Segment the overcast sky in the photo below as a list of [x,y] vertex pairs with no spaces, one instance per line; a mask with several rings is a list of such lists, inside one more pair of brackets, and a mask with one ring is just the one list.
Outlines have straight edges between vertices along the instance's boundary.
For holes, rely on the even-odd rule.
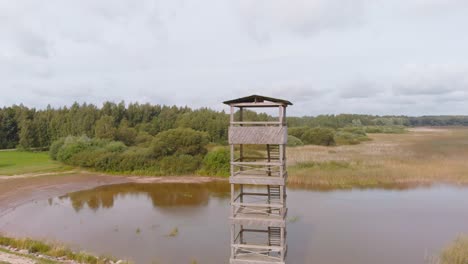
[[155,104],[173,104],[224,109],[221,101],[252,94],[262,94],[291,100],[295,104],[288,112],[294,115],[310,115],[338,113],[399,114],[415,115],[436,114],[468,114],[468,0],[191,0],[169,0],[163,1],[137,0],[47,0],[0,0],[0,106],[23,103],[28,106],[40,107],[69,105],[75,101],[100,104],[104,101],[147,102]]

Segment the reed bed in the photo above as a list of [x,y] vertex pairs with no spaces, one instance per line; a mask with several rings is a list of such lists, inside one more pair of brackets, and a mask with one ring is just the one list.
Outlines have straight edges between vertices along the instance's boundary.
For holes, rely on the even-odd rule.
[[287,152],[289,171],[288,183],[292,186],[302,186],[334,188],[371,187],[401,184],[422,184],[443,183],[468,184],[468,128],[417,128],[403,134],[370,134],[371,141],[356,145],[330,147],[318,146],[305,146],[288,148]]
[[425,263],[430,264],[464,264],[468,263],[468,235],[460,235],[457,239],[444,248],[438,256],[431,256],[427,257]]

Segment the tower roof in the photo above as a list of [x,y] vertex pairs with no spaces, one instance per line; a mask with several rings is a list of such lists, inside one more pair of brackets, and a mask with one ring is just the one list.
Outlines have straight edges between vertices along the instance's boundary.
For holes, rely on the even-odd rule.
[[266,101],[269,102],[276,103],[284,105],[291,105],[293,104],[289,101],[281,99],[269,97],[258,95],[252,95],[244,97],[243,97],[226,101],[222,102],[225,104],[229,105],[241,103],[261,103]]

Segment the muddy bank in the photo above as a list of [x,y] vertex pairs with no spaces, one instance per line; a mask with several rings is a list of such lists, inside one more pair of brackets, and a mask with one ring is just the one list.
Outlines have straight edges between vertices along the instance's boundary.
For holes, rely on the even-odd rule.
[[191,176],[157,177],[118,176],[92,173],[81,172],[79,173],[55,174],[30,177],[4,177],[0,178],[0,217],[8,212],[25,203],[37,200],[42,200],[59,196],[72,192],[84,190],[106,185],[126,183],[202,183],[218,180],[224,180],[219,178]]

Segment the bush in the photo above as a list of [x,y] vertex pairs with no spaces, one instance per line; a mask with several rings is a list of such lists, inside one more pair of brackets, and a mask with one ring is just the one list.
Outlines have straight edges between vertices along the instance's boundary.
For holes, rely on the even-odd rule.
[[122,142],[116,141],[112,141],[108,143],[104,146],[104,148],[105,150],[111,152],[122,152],[126,150],[127,149],[126,145]]
[[60,138],[52,143],[49,149],[49,154],[52,160],[57,160],[57,156],[58,152],[62,146],[63,146],[65,142],[65,138]]
[[351,127],[346,127],[339,129],[339,131],[346,132],[356,135],[363,136],[367,136],[366,133],[365,129],[361,127],[353,127],[349,126]]
[[140,131],[136,137],[135,142],[136,145],[144,147],[148,147],[153,139],[153,136],[152,136],[148,133],[144,131]]
[[329,146],[335,145],[334,136],[334,130],[329,128],[326,128],[318,127],[316,128],[312,128],[306,131],[302,136],[301,140],[306,144],[320,145]]
[[365,126],[364,129],[366,133],[379,133],[396,134],[406,133],[406,128],[403,126]]
[[[85,136],[81,137],[69,137],[60,139],[53,143],[53,146],[50,151],[50,156],[60,161],[70,165],[96,169],[96,170],[110,172],[144,172],[145,174],[162,175],[195,173],[200,167],[203,155],[206,151],[205,146],[207,142],[205,133],[196,131],[189,129],[181,129],[185,131],[169,131],[169,133],[163,133],[159,138],[155,138],[153,148],[146,147],[127,147],[123,142],[104,139],[91,139]],[[161,156],[155,157],[155,148]]]
[[152,142],[151,147],[153,151],[154,156],[158,158],[171,155],[197,155],[201,154],[203,155],[207,153],[206,146],[208,143],[208,134],[204,132],[196,131],[192,129],[186,128],[179,128],[175,129],[171,129],[157,134]]
[[230,151],[225,148],[220,148],[208,153],[204,158],[202,162],[202,169],[198,172],[203,175],[214,176],[230,176]]
[[129,149],[123,153],[121,155],[120,165],[122,170],[126,171],[143,170],[149,170],[147,169],[155,170],[158,161],[152,158],[150,150],[147,148],[141,148],[135,147]]
[[179,155],[173,155],[171,156],[167,156],[161,159],[160,164],[160,169],[163,174],[177,175],[190,173],[194,173],[200,166],[201,162],[201,156]]
[[360,138],[363,137],[352,133],[343,131],[340,131],[335,134],[335,140],[336,144],[341,145],[355,145],[360,143],[361,142]]
[[69,136],[64,139],[64,142],[57,152],[56,156],[57,160],[61,161],[66,163],[72,156],[90,147],[91,145],[91,141],[88,137],[84,136],[80,137]]
[[346,128],[339,129],[339,130],[335,135],[335,140],[336,144],[341,145],[353,145],[358,144],[364,141],[370,140],[367,136],[366,132],[365,131],[362,127],[344,127]]
[[288,135],[288,139],[287,146],[292,147],[298,146],[302,146],[305,144],[300,139],[294,136],[290,135]]
[[288,134],[295,137],[299,139],[303,139],[302,138],[305,132],[309,131],[312,128],[308,127],[291,127],[293,128],[288,128]]

